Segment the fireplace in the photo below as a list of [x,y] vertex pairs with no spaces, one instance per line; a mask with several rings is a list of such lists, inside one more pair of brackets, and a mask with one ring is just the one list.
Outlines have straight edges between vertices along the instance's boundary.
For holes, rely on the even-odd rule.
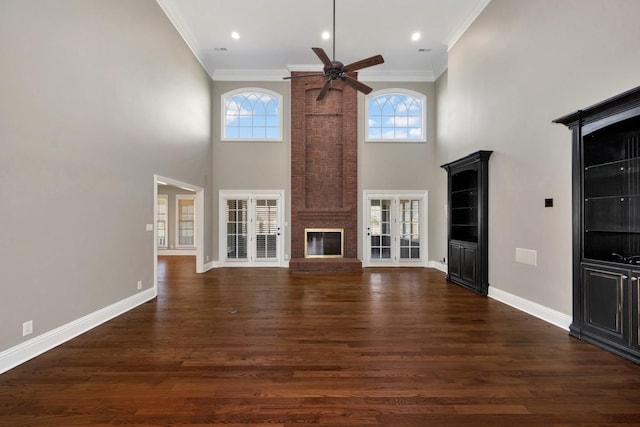
[[343,258],[343,229],[318,228],[307,228],[305,231],[305,238],[306,242],[305,249],[305,258]]

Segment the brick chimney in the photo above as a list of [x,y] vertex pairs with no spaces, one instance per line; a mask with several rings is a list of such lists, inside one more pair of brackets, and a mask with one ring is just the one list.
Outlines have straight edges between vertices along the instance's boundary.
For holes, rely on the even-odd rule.
[[[317,102],[316,98],[325,80],[323,76],[291,79],[291,120],[292,124],[291,145],[291,239],[291,258],[289,266],[291,272],[357,272],[362,270],[362,263],[357,257],[357,117],[357,91],[339,80],[334,81],[332,87],[323,100]],[[305,232],[306,228],[338,228],[344,230],[344,252],[342,258],[304,258]],[[293,76],[305,73],[293,72]]]

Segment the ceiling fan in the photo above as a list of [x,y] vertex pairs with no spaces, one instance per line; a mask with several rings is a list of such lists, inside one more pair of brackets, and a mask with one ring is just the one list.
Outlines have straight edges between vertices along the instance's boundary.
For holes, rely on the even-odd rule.
[[324,65],[322,73],[316,73],[284,77],[284,79],[289,79],[302,77],[323,76],[327,78],[318,95],[316,101],[322,100],[331,88],[333,81],[339,79],[352,86],[357,90],[367,94],[371,92],[372,88],[360,82],[347,74],[361,69],[384,63],[384,59],[381,55],[377,55],[346,65],[339,61],[335,61],[335,0],[333,0],[333,31],[332,35],[333,41],[333,59],[330,59],[323,49],[318,47],[311,48]]

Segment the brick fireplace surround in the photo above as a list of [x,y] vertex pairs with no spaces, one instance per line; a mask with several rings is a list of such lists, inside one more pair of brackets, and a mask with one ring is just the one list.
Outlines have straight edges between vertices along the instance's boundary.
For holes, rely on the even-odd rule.
[[[291,149],[291,258],[289,266],[291,272],[360,272],[363,266],[357,256],[357,91],[340,81],[334,81],[332,88],[323,100],[316,102],[316,98],[325,80],[322,76],[291,79],[291,118],[292,122]],[[344,228],[344,258],[304,258],[305,228]],[[293,76],[305,73],[294,72]]]

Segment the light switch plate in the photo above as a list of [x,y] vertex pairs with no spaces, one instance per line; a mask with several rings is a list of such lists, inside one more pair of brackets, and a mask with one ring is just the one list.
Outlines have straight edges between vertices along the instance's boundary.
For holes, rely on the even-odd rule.
[[154,227],[153,229],[153,224],[146,224],[146,231],[153,231]]

